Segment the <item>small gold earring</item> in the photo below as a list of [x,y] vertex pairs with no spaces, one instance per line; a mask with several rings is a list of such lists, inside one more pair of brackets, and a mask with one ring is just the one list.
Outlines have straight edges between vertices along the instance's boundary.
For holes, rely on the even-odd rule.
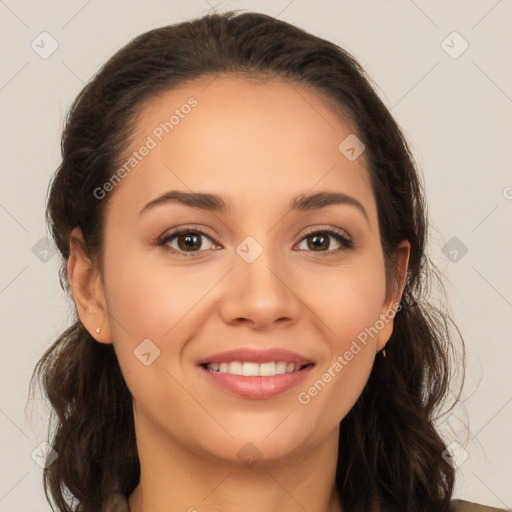
[[96,333],[99,334],[101,329],[102,328],[105,321],[105,318],[104,318],[102,323],[101,326],[97,327],[95,330]]
[[382,351],[382,356],[385,357],[386,357],[386,351],[384,348]]

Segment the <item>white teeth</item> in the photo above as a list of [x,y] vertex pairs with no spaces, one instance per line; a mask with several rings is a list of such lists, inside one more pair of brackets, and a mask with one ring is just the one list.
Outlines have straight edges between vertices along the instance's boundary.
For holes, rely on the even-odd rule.
[[276,375],[275,368],[277,363],[273,362],[268,362],[270,363],[263,363],[259,365],[259,376],[271,376]]
[[237,361],[229,363],[227,372],[231,374],[240,375],[242,375],[242,363]]
[[275,362],[269,362],[260,364],[253,362],[246,362],[234,361],[229,363],[225,362],[219,363],[209,363],[206,368],[211,371],[236,375],[251,376],[272,376],[286,373],[290,373],[299,370],[300,366],[293,363],[287,363],[283,361]]
[[278,374],[282,374],[286,373],[286,369],[287,365],[286,362],[281,361],[276,364],[275,373]]
[[[241,374],[245,376],[258,376],[259,374],[259,366],[257,363],[249,362],[244,362],[241,366],[242,369]],[[231,368],[233,364],[241,364],[239,363],[230,363],[228,373],[231,373]]]

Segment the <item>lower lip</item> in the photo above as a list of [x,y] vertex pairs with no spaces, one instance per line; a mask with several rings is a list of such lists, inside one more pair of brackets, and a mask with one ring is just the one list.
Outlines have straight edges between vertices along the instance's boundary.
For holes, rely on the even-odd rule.
[[255,399],[265,399],[274,397],[296,386],[303,381],[312,369],[313,365],[294,372],[265,377],[257,376],[244,376],[210,371],[202,366],[199,367],[215,384],[223,389],[240,396]]

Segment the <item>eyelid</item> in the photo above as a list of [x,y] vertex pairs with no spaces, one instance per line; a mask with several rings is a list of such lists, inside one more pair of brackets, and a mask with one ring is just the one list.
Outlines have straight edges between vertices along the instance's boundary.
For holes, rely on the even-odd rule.
[[306,229],[302,236],[301,240],[308,235],[314,233],[319,233],[324,232],[331,233],[335,233],[339,235],[352,242],[352,238],[348,232],[342,229],[330,226],[324,225],[325,226],[319,225],[321,226],[315,226]]
[[207,232],[205,228],[200,227],[193,224],[187,224],[185,225],[181,225],[171,229],[165,232],[159,239],[165,238],[171,236],[185,232],[190,232],[199,233],[212,238],[212,235],[208,232]]

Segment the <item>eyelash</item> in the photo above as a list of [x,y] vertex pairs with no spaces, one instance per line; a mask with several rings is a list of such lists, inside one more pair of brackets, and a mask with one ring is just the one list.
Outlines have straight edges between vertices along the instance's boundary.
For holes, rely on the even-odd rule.
[[[203,235],[213,241],[209,234],[198,228],[183,227],[175,229],[174,231],[162,237],[156,241],[158,246],[170,252],[180,254],[186,257],[196,257],[201,255],[205,250],[191,251],[190,252],[182,251],[171,248],[167,245],[171,240],[184,233],[191,233]],[[315,228],[305,233],[299,242],[301,242],[309,236],[322,234],[331,236],[334,238],[340,243],[342,247],[336,250],[318,251],[306,251],[309,252],[316,252],[323,253],[329,256],[352,249],[354,245],[352,240],[333,229],[329,228],[321,229]]]

